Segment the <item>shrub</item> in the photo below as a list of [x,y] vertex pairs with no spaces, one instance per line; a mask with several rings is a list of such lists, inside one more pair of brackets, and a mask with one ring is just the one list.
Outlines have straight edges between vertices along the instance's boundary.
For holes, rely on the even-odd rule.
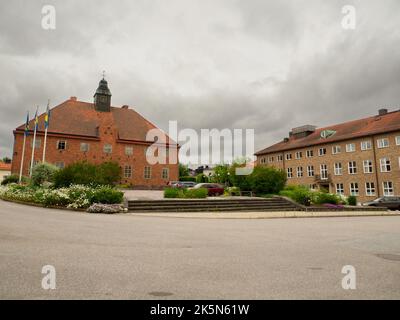
[[179,189],[177,188],[165,188],[164,191],[164,198],[177,198],[178,196]]
[[172,188],[168,188],[164,189],[164,198],[189,198],[187,199],[196,198],[206,198],[208,195],[208,190],[205,188],[192,189]]
[[4,176],[3,182],[2,180],[1,185],[6,185],[12,183],[18,183],[19,181],[19,176],[17,175],[10,175],[5,177]]
[[95,189],[94,192],[93,196],[91,200],[92,203],[113,204],[118,204],[122,202],[123,198],[123,192],[120,191],[108,186],[103,186]]
[[57,188],[63,187],[67,187],[73,184],[86,185],[112,185],[116,183],[120,180],[120,169],[117,163],[109,162],[103,163],[99,165],[95,165],[87,162],[76,162],[56,172],[54,176],[54,186]]
[[347,204],[351,206],[356,206],[357,204],[357,200],[356,196],[352,196],[352,195],[348,197],[347,200]]
[[197,175],[196,178],[196,182],[199,183],[205,183],[209,182],[209,178],[205,175],[202,173],[201,173]]
[[323,192],[314,192],[312,195],[312,202],[316,204],[335,204],[335,205],[339,203],[340,199],[337,195]]
[[119,163],[113,162],[105,162],[95,167],[97,168],[96,169],[96,184],[105,185],[113,185],[117,183],[117,182],[121,180],[121,169],[118,164]]
[[302,205],[309,206],[311,203],[312,197],[312,193],[309,188],[308,188],[304,186],[288,186],[278,194],[285,196]]
[[184,197],[187,198],[207,198],[208,194],[208,190],[205,188],[199,188],[197,189],[188,189],[184,190]]
[[36,165],[35,165],[32,172],[31,183],[35,186],[41,186],[45,183],[52,183],[54,180],[54,176],[58,169],[57,167],[51,164],[47,163],[40,163]]
[[1,187],[0,190],[0,198],[7,200],[13,200],[41,204],[45,206],[58,206],[67,207],[75,209],[80,208],[86,208],[95,202],[107,204],[121,204],[123,197],[123,193],[109,186],[104,186],[92,187],[81,185],[72,185],[67,188],[49,189],[11,184],[10,185]]
[[256,167],[253,171],[247,178],[249,181],[250,186],[252,191],[258,194],[276,194],[280,192],[284,187],[286,183],[286,175],[283,171],[270,167]]

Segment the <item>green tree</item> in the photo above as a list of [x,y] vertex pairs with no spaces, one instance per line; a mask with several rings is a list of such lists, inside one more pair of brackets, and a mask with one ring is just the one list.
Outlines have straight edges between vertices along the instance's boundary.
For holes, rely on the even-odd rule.
[[252,191],[259,194],[276,194],[280,192],[285,186],[287,178],[285,172],[276,169],[272,167],[255,167],[252,173],[248,177],[251,188]]
[[212,176],[212,181],[216,183],[224,184],[229,183],[229,175],[230,177],[229,166],[227,165],[217,165],[214,169],[214,173]]
[[179,177],[184,177],[189,176],[189,170],[188,166],[183,164],[179,163]]
[[205,175],[202,173],[201,173],[197,175],[196,178],[196,182],[199,183],[205,183],[209,182],[209,178]]
[[47,163],[40,163],[36,165],[35,165],[33,169],[32,174],[31,181],[34,186],[41,186],[45,183],[53,183],[54,181],[54,177],[56,173],[59,169],[55,166],[51,164]]

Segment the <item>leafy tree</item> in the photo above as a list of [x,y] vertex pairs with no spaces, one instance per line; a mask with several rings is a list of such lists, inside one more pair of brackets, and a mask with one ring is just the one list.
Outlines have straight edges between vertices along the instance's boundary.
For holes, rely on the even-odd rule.
[[212,181],[217,183],[224,184],[229,183],[229,175],[230,177],[229,166],[227,165],[217,165],[214,169],[214,173],[212,176]]
[[179,163],[179,177],[184,177],[189,176],[189,170],[188,166],[183,164]]
[[32,173],[31,182],[34,186],[42,186],[45,182],[50,183],[54,182],[54,178],[55,174],[59,169],[55,166],[51,164],[47,163],[38,163],[38,164],[34,166]]
[[209,182],[209,178],[205,175],[202,173],[201,173],[197,175],[196,178],[196,182],[199,183],[205,183]]
[[252,173],[248,177],[248,178],[252,191],[259,194],[276,194],[280,192],[284,187],[286,183],[286,174],[282,170],[278,170],[272,167],[255,167]]

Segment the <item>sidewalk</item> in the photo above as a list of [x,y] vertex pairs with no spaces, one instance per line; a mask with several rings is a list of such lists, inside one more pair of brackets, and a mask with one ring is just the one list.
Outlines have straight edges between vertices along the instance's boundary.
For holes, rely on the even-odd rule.
[[262,219],[285,218],[295,218],[340,217],[372,216],[396,216],[400,217],[400,211],[336,211],[314,212],[292,211],[280,212],[175,212],[169,212],[163,213],[159,212],[155,213],[132,213],[127,213],[127,215],[138,216],[158,217],[179,218],[189,218],[212,219]]

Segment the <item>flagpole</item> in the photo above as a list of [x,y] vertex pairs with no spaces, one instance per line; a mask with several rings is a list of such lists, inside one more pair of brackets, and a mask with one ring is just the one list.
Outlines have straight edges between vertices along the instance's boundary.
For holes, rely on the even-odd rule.
[[30,168],[29,176],[32,177],[33,164],[34,160],[34,155],[36,140],[37,126],[38,126],[37,122],[37,118],[38,106],[37,109],[35,117],[35,123],[34,134],[32,146],[32,152]]
[[50,100],[48,100],[48,102],[46,114],[45,132],[44,141],[44,145],[43,154],[42,163],[46,162],[45,161],[46,152],[47,140],[47,136],[49,120],[49,106]]
[[25,150],[26,138],[26,134],[24,133],[23,147],[22,151],[22,155],[20,168],[19,179],[19,183],[21,183],[22,179],[23,168],[23,164],[25,155]]

